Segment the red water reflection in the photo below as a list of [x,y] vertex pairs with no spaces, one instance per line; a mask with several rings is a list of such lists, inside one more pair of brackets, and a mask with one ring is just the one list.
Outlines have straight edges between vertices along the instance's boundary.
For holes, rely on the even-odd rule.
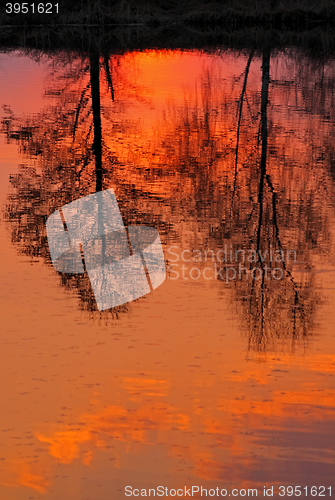
[[[171,243],[181,250],[220,249],[225,242],[245,249],[258,227],[262,242],[278,245],[278,229],[284,248],[295,248],[300,260],[289,268],[283,289],[271,282],[265,288],[242,280],[226,286],[221,280],[168,280],[159,290],[117,312],[101,314],[94,310],[86,281],[57,277],[51,267],[44,266],[48,258],[44,226],[46,217],[57,206],[95,190],[95,162],[91,147],[93,138],[87,58],[73,59],[71,73],[47,82],[53,93],[51,108],[44,107],[36,117],[23,119],[24,127],[31,126],[29,140],[20,137],[18,161],[27,163],[13,179],[7,211],[7,233],[2,223],[1,266],[3,407],[0,418],[3,440],[0,455],[0,481],[4,498],[19,500],[38,493],[40,498],[72,500],[86,498],[124,498],[124,485],[185,485],[196,484],[262,488],[264,484],[331,483],[334,460],[334,373],[335,369],[333,291],[332,264],[328,257],[333,247],[332,121],[325,116],[332,103],[333,87],[329,87],[321,103],[313,95],[295,56],[272,55],[267,114],[267,161],[264,188],[260,195],[260,154],[263,140],[260,135],[261,89],[265,80],[260,54],[254,54],[250,66],[237,148],[237,126],[239,105],[249,55],[149,51],[108,58],[113,87],[113,102],[104,59],[99,59],[103,141],[104,187],[114,187],[126,221],[159,226],[166,251]],[[264,212],[261,226],[256,216],[260,198]],[[19,126],[16,122],[7,135],[12,143]],[[287,67],[294,77],[295,84],[287,82]],[[332,76],[332,68],[326,65],[324,74]],[[68,85],[58,95],[60,81]],[[319,75],[313,72],[315,86]]]

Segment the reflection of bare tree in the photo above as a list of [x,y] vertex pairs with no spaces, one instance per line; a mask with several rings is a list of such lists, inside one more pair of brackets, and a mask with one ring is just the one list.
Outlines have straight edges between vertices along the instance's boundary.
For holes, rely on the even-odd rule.
[[[12,239],[21,253],[35,257],[41,257],[51,264],[48,248],[45,225],[47,217],[56,209],[84,195],[104,189],[112,169],[107,168],[117,161],[115,157],[111,158],[108,149],[103,142],[102,129],[101,81],[108,88],[114,102],[114,91],[112,77],[113,58],[106,53],[101,61],[99,51],[92,49],[88,58],[79,58],[68,66],[68,61],[57,61],[64,64],[65,71],[48,92],[57,103],[36,117],[27,119],[25,123],[16,119],[10,109],[6,106],[3,127],[9,141],[18,140],[22,154],[41,159],[37,167],[20,166],[18,174],[11,177],[11,184],[14,189],[9,196],[6,217],[11,223]],[[95,302],[87,274],[83,275],[74,275],[63,273],[60,276],[62,285],[70,289],[75,289],[81,299],[81,303],[86,310],[96,310]],[[126,307],[118,307],[113,313],[124,310]],[[61,83],[64,88],[58,88]]]
[[[226,96],[224,88],[220,93],[213,90],[214,77],[207,72],[202,82],[201,97],[186,98],[184,107],[178,110],[171,104],[166,117],[166,133],[163,143],[170,166],[181,165],[179,184],[182,190],[189,186],[193,201],[183,207],[182,217],[192,222],[194,233],[188,244],[191,249],[207,248],[216,250],[232,248],[233,258],[222,265],[222,275],[216,277],[225,281],[227,269],[231,269],[229,276],[234,276],[228,286],[234,290],[235,303],[239,305],[248,326],[249,348],[261,351],[306,340],[313,331],[316,309],[321,297],[313,290],[314,276],[311,272],[315,255],[324,253],[330,244],[329,215],[323,208],[319,192],[320,173],[305,171],[302,175],[288,163],[293,160],[289,154],[281,156],[286,139],[282,131],[269,117],[270,48],[263,51],[261,93],[249,96],[248,101],[254,107],[246,124],[242,127],[242,106],[246,94],[248,75],[253,53],[249,57],[241,84],[242,91],[236,102],[238,110],[237,123],[233,121],[232,96]],[[232,137],[232,127],[237,132],[235,144],[225,137]],[[255,107],[260,107],[259,119],[255,120]],[[311,150],[318,146],[318,139],[310,144]],[[173,147],[174,137],[178,137],[177,146]]]
[[[246,289],[240,282],[235,282],[235,290],[239,297],[249,321],[249,346],[262,351],[291,339],[293,345],[298,340],[306,339],[313,329],[316,307],[320,299],[311,291],[313,283],[313,275],[303,274],[297,275],[292,268],[292,262],[287,261],[288,251],[294,250],[294,259],[302,259],[307,262],[311,262],[311,254],[314,249],[310,243],[307,225],[318,228],[317,239],[327,245],[329,237],[327,217],[318,227],[319,219],[313,208],[318,200],[316,195],[309,204],[304,199],[306,186],[302,184],[293,188],[292,183],[281,184],[281,168],[269,168],[269,132],[268,113],[270,70],[270,48],[263,51],[260,126],[260,135],[261,147],[259,163],[259,174],[249,180],[258,180],[257,202],[255,201],[249,219],[245,222],[254,227],[254,234],[250,241],[249,247],[254,246],[257,259],[252,265],[257,264],[261,278],[251,280]],[[299,238],[286,238],[292,226],[293,219],[297,223],[294,229]],[[262,258],[268,251],[268,257],[271,251],[277,255],[275,262]],[[295,203],[291,196],[299,193],[300,203]],[[274,273],[281,276],[280,280],[273,282]],[[304,248],[300,245],[303,239]],[[272,151],[272,157],[276,152]],[[271,279],[266,279],[270,275]]]
[[[310,289],[311,283],[307,282],[303,287],[297,283],[293,272],[289,269],[290,264],[287,260],[287,252],[281,240],[281,234],[279,225],[277,203],[278,205],[277,193],[272,181],[267,165],[268,157],[268,113],[270,70],[270,49],[266,48],[263,53],[262,66],[262,76],[260,128],[261,149],[259,183],[257,199],[258,209],[258,218],[256,215],[255,236],[255,251],[257,265],[259,270],[259,279],[252,279],[250,283],[249,301],[243,300],[245,310],[249,317],[249,346],[265,351],[273,341],[273,337],[277,337],[279,341],[283,339],[291,339],[293,343],[300,338],[306,338],[311,330],[317,297],[311,297]],[[270,259],[261,257],[269,253],[274,250],[277,256],[275,264]],[[281,278],[281,283],[274,287],[269,281],[278,278],[278,270]],[[243,290],[238,290],[239,295],[243,297]],[[294,258],[296,258],[296,250],[294,249]]]
[[239,103],[238,116],[238,120],[236,137],[235,160],[235,171],[234,178],[233,197],[234,197],[236,189],[238,161],[239,142],[240,138],[240,133],[243,107],[246,90],[250,66],[254,54],[254,50],[252,50],[249,56],[246,67],[242,90],[240,99]]
[[[103,189],[102,162],[102,135],[101,116],[100,93],[100,55],[97,49],[90,53],[90,71],[91,93],[92,106],[93,124],[94,136],[92,148],[95,158],[96,182],[96,191],[100,191]],[[112,85],[108,63],[105,65],[108,84]]]

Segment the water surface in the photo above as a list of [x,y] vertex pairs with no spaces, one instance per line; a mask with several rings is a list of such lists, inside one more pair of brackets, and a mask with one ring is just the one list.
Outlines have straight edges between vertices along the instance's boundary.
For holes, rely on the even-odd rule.
[[[0,496],[9,500],[104,500],[125,498],[125,487],[141,488],[202,486],[206,488],[256,488],[263,497],[263,487],[274,487],[277,498],[279,485],[334,487],[335,338],[334,333],[334,112],[335,78],[334,61],[312,61],[297,50],[278,52],[267,49],[262,52],[149,51],[114,54],[60,52],[56,54],[30,53],[0,54],[2,122],[1,145],[1,340],[2,406],[0,414]],[[44,222],[55,209],[83,196],[113,187],[125,223],[149,225],[158,229],[164,248],[168,278],[157,290],[129,304],[99,313],[86,275],[57,274],[51,264]]]

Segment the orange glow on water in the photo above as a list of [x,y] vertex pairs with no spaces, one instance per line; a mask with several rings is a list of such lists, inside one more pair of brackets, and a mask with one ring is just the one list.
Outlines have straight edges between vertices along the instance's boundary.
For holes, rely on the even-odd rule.
[[[28,494],[40,493],[47,500],[56,500],[60,490],[63,500],[82,500],[82,490],[90,498],[123,498],[124,484],[215,484],[239,487],[275,482],[309,481],[313,467],[325,467],[319,481],[330,481],[328,465],[332,463],[335,359],[334,270],[326,251],[333,250],[334,216],[331,162],[332,122],[302,108],[307,90],[302,85],[289,89],[282,69],[274,70],[283,56],[272,57],[268,122],[268,160],[263,193],[260,188],[260,147],[261,57],[255,56],[251,66],[239,140],[240,153],[236,155],[238,106],[248,56],[230,52],[218,55],[177,51],[145,51],[110,57],[116,97],[113,103],[102,63],[100,73],[105,187],[114,187],[123,213],[132,222],[159,227],[167,260],[172,260],[168,248],[173,244],[179,251],[209,248],[216,252],[224,243],[247,246],[258,230],[253,218],[262,194],[265,238],[278,244],[278,239],[297,246],[298,260],[287,269],[283,291],[274,280],[265,288],[243,280],[169,279],[155,291],[117,311],[100,313],[91,306],[87,283],[57,274],[46,262],[45,218],[55,207],[95,190],[89,91],[83,96],[86,105],[76,113],[84,87],[89,83],[88,71],[73,83],[68,76],[69,89],[53,97],[49,110],[40,92],[34,104],[41,109],[33,139],[18,146],[4,142],[1,201],[10,208],[1,224],[1,359],[3,406],[0,416],[0,480],[6,500],[25,500]],[[24,113],[27,98],[15,98]],[[22,175],[12,179],[12,189],[7,185],[10,172]],[[278,204],[276,224],[270,211]],[[9,88],[6,100],[15,99]],[[322,148],[325,165],[319,165]],[[27,168],[17,169],[17,163],[25,163]],[[56,89],[57,79],[47,84]],[[297,479],[292,478],[292,468],[297,471]],[[18,61],[15,74],[21,75]]]

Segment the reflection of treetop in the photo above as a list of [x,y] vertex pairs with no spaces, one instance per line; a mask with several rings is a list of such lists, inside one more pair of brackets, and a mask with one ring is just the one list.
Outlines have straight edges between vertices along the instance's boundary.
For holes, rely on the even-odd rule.
[[[12,178],[13,189],[6,213],[12,224],[13,240],[23,252],[46,256],[45,219],[57,208],[81,196],[112,186],[117,195],[125,224],[138,223],[156,227],[167,242],[185,241],[186,230],[188,247],[220,249],[226,244],[265,255],[267,250],[280,251],[295,250],[298,261],[308,262],[297,269],[299,262],[272,262],[260,259],[251,265],[280,267],[284,277],[280,280],[236,280],[228,285],[248,327],[250,347],[259,350],[274,348],[281,342],[306,338],[312,331],[316,307],[320,300],[312,288],[313,278],[310,272],[317,256],[329,253],[331,213],[323,201],[332,184],[326,168],[314,168],[314,156],[323,144],[326,126],[331,131],[331,124],[321,121],[334,94],[334,86],[327,86],[328,98],[322,98],[322,109],[314,104],[313,111],[282,107],[282,102],[296,95],[297,107],[303,96],[312,96],[307,91],[308,83],[302,74],[299,78],[299,65],[290,58],[271,58],[272,68],[270,81],[270,50],[263,50],[261,75],[255,76],[254,62],[261,59],[252,51],[245,61],[245,71],[234,80],[225,81],[215,63],[206,67],[196,90],[185,91],[182,105],[170,99],[160,120],[150,137],[141,134],[140,122],[130,121],[126,109],[136,98],[144,108],[148,104],[144,89],[138,87],[125,57],[93,53],[65,64],[62,72],[56,67],[49,93],[53,104],[37,116],[22,121],[15,118],[7,108],[3,125],[8,138],[19,142],[23,154],[39,158],[38,169],[22,167],[18,175]],[[279,61],[294,64],[296,80],[286,81],[278,69]],[[316,133],[310,135],[311,120]]]

